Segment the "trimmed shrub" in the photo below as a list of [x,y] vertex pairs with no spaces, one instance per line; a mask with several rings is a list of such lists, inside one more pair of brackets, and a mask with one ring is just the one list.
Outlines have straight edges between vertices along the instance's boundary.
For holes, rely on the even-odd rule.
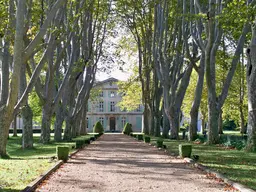
[[86,144],[90,144],[90,138],[86,138],[88,139],[84,139],[84,143]]
[[184,157],[182,158],[187,157],[191,157],[192,149],[192,145],[188,144],[180,144],[179,147],[179,156]]
[[159,149],[159,147],[162,148],[163,146],[163,139],[162,138],[158,138],[156,142],[157,145],[156,145]]
[[90,141],[95,141],[96,140],[95,136],[91,136],[90,139]]
[[138,140],[143,140],[143,135],[142,134],[138,134],[137,137]]
[[151,136],[144,136],[144,142],[146,143],[150,143],[151,138],[149,137]]
[[96,122],[95,127],[94,125],[93,132],[96,133],[103,134],[104,130],[104,129],[100,122],[98,122],[100,121]]
[[132,131],[133,133],[132,126],[130,123],[126,123],[123,129],[123,133],[127,135],[131,135],[130,134]]
[[76,149],[78,149],[83,148],[85,143],[84,139],[77,139],[75,140],[76,144]]
[[92,135],[96,138],[94,139],[96,139],[100,137],[100,134],[98,133],[96,133]]
[[69,151],[69,146],[57,146],[56,148],[56,152],[58,160],[63,160],[65,163],[68,159]]

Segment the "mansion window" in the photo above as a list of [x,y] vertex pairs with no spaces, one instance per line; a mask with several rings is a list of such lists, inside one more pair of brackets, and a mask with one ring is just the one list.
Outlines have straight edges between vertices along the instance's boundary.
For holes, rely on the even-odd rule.
[[104,93],[103,95],[103,91],[102,90],[99,94],[99,97],[103,97]]
[[104,125],[104,117],[99,117],[99,122],[100,122],[103,127]]
[[87,128],[88,130],[89,126],[89,118],[87,116],[87,122],[86,120]]
[[122,117],[121,121],[122,125],[122,127],[124,127],[126,123],[126,117]]
[[99,103],[99,111],[102,112],[104,111],[104,103],[105,102],[101,101]]
[[110,102],[110,111],[113,112],[115,111],[115,102]]
[[110,92],[110,96],[111,98],[115,97],[115,92],[113,91]]

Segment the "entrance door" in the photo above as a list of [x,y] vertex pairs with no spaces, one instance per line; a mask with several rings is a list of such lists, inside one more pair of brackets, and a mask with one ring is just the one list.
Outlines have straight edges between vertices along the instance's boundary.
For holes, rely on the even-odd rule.
[[115,131],[115,127],[116,121],[115,117],[110,117],[110,131]]

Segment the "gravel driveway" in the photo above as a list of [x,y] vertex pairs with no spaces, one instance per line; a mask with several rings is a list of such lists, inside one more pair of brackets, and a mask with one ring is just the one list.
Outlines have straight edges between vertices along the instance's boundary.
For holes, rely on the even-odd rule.
[[163,152],[145,143],[139,142],[128,136],[120,134],[105,134],[87,147],[79,152],[48,178],[50,179],[46,181],[35,191],[48,192],[65,192],[63,191],[72,192],[88,191],[91,192],[118,192],[125,191],[129,192],[133,191],[144,192],[183,192],[200,191],[205,192],[220,191],[224,191],[224,184],[216,181],[212,179],[208,179],[204,173],[197,169],[192,168],[181,159],[177,159],[167,155]]

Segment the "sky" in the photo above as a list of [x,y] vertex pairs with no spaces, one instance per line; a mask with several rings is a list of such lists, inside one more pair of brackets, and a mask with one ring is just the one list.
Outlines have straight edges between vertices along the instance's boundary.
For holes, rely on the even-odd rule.
[[[132,66],[134,66],[137,62],[137,54],[129,50],[129,47],[134,47],[133,42],[130,41],[126,39],[122,39],[125,38],[129,37],[129,36],[128,32],[124,29],[122,28],[118,28],[118,30],[115,34],[115,36],[107,37],[106,42],[105,49],[107,49],[107,54],[109,54],[112,62],[111,63],[111,67],[108,67],[108,73],[106,72],[100,72],[100,70],[97,71],[96,78],[97,81],[102,81],[111,77],[115,78],[122,81],[126,81],[131,76],[132,72],[131,73]],[[105,65],[105,63],[101,61],[99,64],[100,68],[101,67]],[[123,49],[121,46],[126,46],[128,49]],[[121,43],[120,45],[121,40],[125,42],[124,45]],[[116,52],[118,52],[117,57],[115,56]],[[119,69],[122,68],[122,70]]]
[[113,77],[119,80],[124,81],[128,80],[129,76],[130,76],[130,72],[128,70],[125,72],[120,71],[122,70],[114,69],[113,72],[112,70],[110,74],[109,74],[102,72],[97,72],[96,77],[97,80],[102,81],[111,77]]

